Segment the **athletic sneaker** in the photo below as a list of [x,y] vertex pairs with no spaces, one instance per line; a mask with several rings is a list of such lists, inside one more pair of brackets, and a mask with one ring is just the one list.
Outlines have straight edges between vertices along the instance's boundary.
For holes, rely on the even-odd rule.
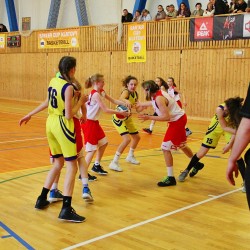
[[178,179],[180,182],[184,182],[184,181],[187,176],[189,172],[187,169],[183,171],[181,171],[181,173],[178,178]]
[[122,172],[123,171],[121,167],[120,168],[119,164],[113,161],[112,160],[109,166],[110,169],[118,172]]
[[139,165],[140,164],[139,160],[138,162],[134,156],[127,156],[126,159],[126,161],[136,165]]
[[93,198],[90,190],[89,187],[84,187],[83,190],[82,198],[87,202],[92,202],[95,200]]
[[158,182],[158,186],[163,187],[168,186],[172,186],[176,185],[176,181],[175,177],[172,176],[168,176],[166,177],[160,182]]
[[151,130],[148,128],[143,128],[143,131],[149,134],[152,134],[152,130]]
[[64,209],[63,207],[58,217],[61,220],[72,222],[80,223],[84,221],[85,221],[85,217],[78,215],[75,210],[71,207],[65,207]]
[[[88,181],[90,182],[98,180],[97,179],[97,177],[93,175],[90,175],[88,172]],[[81,175],[80,174],[78,178],[79,178],[80,181],[81,179]]]
[[50,203],[48,200],[41,198],[41,196],[39,196],[36,202],[35,207],[37,209],[44,209],[48,207]]
[[92,168],[92,171],[97,173],[101,175],[106,175],[109,173],[103,169],[101,165],[96,165],[94,164]]
[[184,129],[186,130],[186,135],[187,137],[192,134],[192,131],[188,128]]
[[198,172],[200,170],[204,167],[204,164],[199,162],[196,164],[197,165],[193,167],[192,170],[189,175],[191,177],[195,176]]
[[246,193],[246,191],[245,180],[242,185],[242,192],[245,193]]
[[52,189],[54,190],[50,190],[50,194],[49,199],[48,199],[50,203],[58,201],[62,201],[63,200],[63,196],[61,191],[57,189]]
[[93,175],[90,175],[88,172],[88,181],[90,182],[98,180],[97,179],[97,177]]

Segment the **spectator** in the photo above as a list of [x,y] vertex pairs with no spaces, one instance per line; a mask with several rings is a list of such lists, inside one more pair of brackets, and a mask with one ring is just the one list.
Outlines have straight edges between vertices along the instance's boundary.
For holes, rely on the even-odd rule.
[[226,3],[222,0],[211,0],[211,2],[214,6],[215,12],[214,10],[214,15],[216,15],[227,14],[229,10],[229,8]]
[[166,8],[166,15],[168,15],[170,5],[167,5]]
[[138,22],[142,21],[142,19],[141,12],[138,10],[137,9],[133,18],[132,22]]
[[0,32],[8,32],[8,31],[5,25],[4,24],[0,24]]
[[247,7],[247,3],[243,0],[239,0],[235,3],[235,7],[233,13],[241,13],[245,12]]
[[231,1],[229,5],[229,13],[233,13],[235,9],[235,5],[237,1],[235,0],[231,0]]
[[178,11],[177,12],[177,17],[190,17],[191,13],[189,9],[184,2],[182,2],[179,7]]
[[203,16],[209,17],[207,16],[213,16],[214,14],[214,8],[212,3],[210,1],[207,5],[207,9],[204,11]]
[[169,11],[167,13],[166,19],[171,18],[176,18],[177,14],[177,10],[176,12],[175,7],[172,3],[170,6],[169,4]]
[[164,9],[162,5],[158,5],[158,11],[154,19],[156,21],[164,20],[166,17],[166,11],[165,13]]
[[200,7],[202,7],[202,4],[200,3],[196,3],[195,7],[196,9],[192,12],[192,16],[203,16],[204,10]]
[[127,22],[132,22],[133,18],[133,15],[130,13],[129,13],[127,9],[124,9],[123,12],[122,19],[122,23]]
[[146,9],[145,8],[142,12],[142,21],[148,21],[152,20],[152,18],[149,11]]

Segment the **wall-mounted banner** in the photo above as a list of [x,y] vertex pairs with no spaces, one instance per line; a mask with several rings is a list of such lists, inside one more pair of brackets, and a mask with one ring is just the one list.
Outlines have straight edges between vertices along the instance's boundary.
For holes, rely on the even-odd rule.
[[0,49],[4,49],[5,47],[5,38],[6,38],[5,34],[0,34]]
[[213,17],[209,17],[205,18],[195,18],[191,19],[190,26],[190,35],[193,34],[193,35],[192,39],[190,36],[191,41],[208,40],[212,40],[213,36]]
[[200,18],[192,18],[190,21],[190,40],[193,41],[219,40],[232,40],[239,39],[250,38],[250,14],[243,14],[239,15],[217,16],[206,18],[208,17]]
[[79,46],[79,39],[80,29],[78,28],[73,28],[75,29],[70,29],[54,30],[38,32],[38,47],[39,49],[58,48],[78,48]]
[[146,23],[132,23],[128,25],[128,35],[127,54],[127,63],[138,62],[146,62]]

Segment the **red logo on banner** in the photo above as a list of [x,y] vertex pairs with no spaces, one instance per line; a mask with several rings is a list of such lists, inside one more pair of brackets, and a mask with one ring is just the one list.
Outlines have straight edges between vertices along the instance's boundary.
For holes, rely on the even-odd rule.
[[194,39],[198,39],[196,40],[202,39],[200,40],[207,39],[212,39],[213,37],[213,17],[208,17],[204,18],[195,18],[195,26]]
[[249,20],[246,24],[245,22],[245,31],[246,29],[249,33],[250,31],[250,22]]

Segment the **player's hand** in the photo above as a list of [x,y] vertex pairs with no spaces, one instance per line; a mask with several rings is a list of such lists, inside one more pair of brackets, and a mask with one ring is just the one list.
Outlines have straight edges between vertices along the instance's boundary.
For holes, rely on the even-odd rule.
[[235,185],[235,184],[234,175],[236,179],[238,176],[238,171],[239,173],[238,168],[236,162],[232,161],[229,158],[228,165],[226,172],[226,177],[229,182],[231,185]]
[[224,148],[223,146],[222,154],[224,154],[228,152],[229,152],[229,151],[231,147],[228,143]]
[[149,120],[149,116],[146,114],[139,114],[138,117],[138,119],[142,121],[142,122],[146,120]]
[[29,115],[27,115],[23,117],[19,122],[20,127],[24,122],[26,124],[31,118],[31,116]]

